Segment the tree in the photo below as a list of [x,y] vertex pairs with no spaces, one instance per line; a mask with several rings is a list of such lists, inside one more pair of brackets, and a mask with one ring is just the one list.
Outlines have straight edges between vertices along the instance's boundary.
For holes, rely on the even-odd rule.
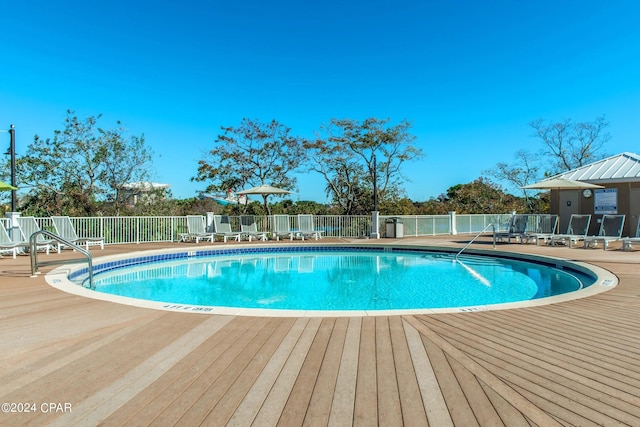
[[[293,174],[305,160],[302,138],[290,135],[290,129],[274,120],[270,124],[244,118],[238,127],[221,127],[223,133],[217,137],[214,148],[205,154],[205,158],[199,161],[197,175],[191,180],[209,183],[205,191],[226,191],[233,189],[258,186],[265,184],[291,190],[295,188],[296,180]],[[270,213],[266,194],[263,198],[265,210]]]
[[326,193],[331,197],[334,204],[339,206],[343,214],[350,215],[368,213],[374,209],[374,179],[378,192],[378,198],[382,201],[395,198],[399,200],[403,194],[401,168],[404,162],[419,158],[422,154],[421,150],[411,145],[415,137],[408,132],[410,128],[409,122],[404,121],[395,126],[388,126],[389,120],[370,118],[361,122],[349,119],[332,119],[329,124],[321,128],[324,137],[311,141],[307,141],[305,145],[309,153],[310,169],[321,174],[326,182]]
[[539,138],[543,144],[542,154],[550,158],[551,169],[545,172],[546,176],[551,176],[580,167],[605,157],[602,151],[603,147],[612,137],[606,130],[609,124],[602,115],[591,122],[574,122],[568,118],[561,122],[549,123],[539,119],[530,122],[530,126],[535,130],[534,136]]
[[67,111],[64,130],[55,130],[53,138],[41,139],[37,134],[27,150],[27,155],[17,159],[17,173],[22,187],[33,188],[26,197],[23,208],[33,214],[47,215],[62,214],[81,216],[96,214],[99,210],[103,213],[117,213],[122,200],[120,190],[124,184],[133,181],[141,181],[147,178],[152,154],[145,144],[144,136],[128,136],[125,128],[117,121],[117,128],[110,130],[103,130],[97,125],[101,115],[80,120],[73,111]]
[[466,214],[497,213],[515,211],[522,211],[528,208],[521,200],[512,195],[505,193],[500,186],[487,179],[479,178],[472,182],[467,184],[458,184],[449,188],[446,193],[445,200],[447,211],[453,211]]
[[515,160],[511,163],[500,162],[492,169],[484,172],[488,175],[507,183],[522,193],[530,212],[532,212],[536,204],[534,199],[530,197],[526,189],[521,188],[538,180],[538,173],[539,169],[537,156],[525,150],[518,150],[515,155]]

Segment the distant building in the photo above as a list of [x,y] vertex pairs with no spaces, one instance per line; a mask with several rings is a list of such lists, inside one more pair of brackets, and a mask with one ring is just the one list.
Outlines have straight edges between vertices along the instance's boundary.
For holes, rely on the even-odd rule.
[[158,197],[165,198],[166,190],[171,187],[169,184],[141,181],[140,182],[136,182],[124,184],[121,188],[121,193],[127,205],[132,206],[143,200],[146,198],[151,198]]
[[571,214],[593,214],[589,234],[593,235],[598,233],[601,219],[603,214],[626,214],[623,230],[623,236],[634,235],[640,215],[640,155],[633,153],[625,152],[563,173],[555,176],[573,180],[586,182],[603,186],[603,189],[585,190],[551,190],[551,212],[560,215],[560,232],[566,232],[567,225]]

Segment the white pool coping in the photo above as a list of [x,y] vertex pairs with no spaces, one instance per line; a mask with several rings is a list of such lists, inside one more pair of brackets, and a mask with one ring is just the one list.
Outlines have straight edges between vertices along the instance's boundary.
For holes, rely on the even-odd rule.
[[[468,254],[486,255],[500,258],[506,255],[512,259],[560,265],[569,265],[590,271],[597,277],[595,283],[583,289],[555,296],[517,302],[449,308],[378,310],[293,310],[244,308],[175,304],[131,298],[99,292],[83,287],[67,278],[71,273],[82,269],[85,265],[74,263],[60,266],[45,275],[46,282],[51,286],[64,292],[93,299],[144,308],[177,312],[239,316],[268,317],[352,317],[410,315],[448,313],[457,313],[526,308],[554,304],[589,297],[613,289],[619,282],[617,277],[606,269],[590,264],[553,257],[509,252],[500,252],[481,250],[467,250]],[[96,265],[113,261],[162,254],[191,252],[183,247],[125,253],[117,255],[95,258],[92,263]],[[457,248],[414,245],[384,245],[401,250],[436,250],[456,253]],[[198,251],[229,249],[246,249],[247,245],[236,245],[231,244],[223,246],[207,246],[197,247]],[[338,243],[324,244],[320,243],[313,246],[350,247],[380,247],[380,244],[344,244]],[[260,249],[295,247],[295,244],[261,245]]]

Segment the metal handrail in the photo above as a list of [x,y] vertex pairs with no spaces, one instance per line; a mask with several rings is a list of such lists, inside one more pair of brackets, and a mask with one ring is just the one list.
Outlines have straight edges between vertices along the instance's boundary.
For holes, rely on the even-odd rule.
[[88,265],[89,288],[93,288],[93,275],[92,256],[89,251],[65,239],[54,233],[44,230],[39,230],[30,235],[29,239],[31,268],[32,276],[39,274],[38,267],[47,265],[62,264],[85,261],[82,259],[73,259],[57,260],[42,262],[38,262],[37,248],[38,244],[36,240],[39,235],[43,235],[65,246],[68,246],[86,256]]
[[494,228],[493,229],[493,246],[494,250],[496,248],[495,227],[494,223],[491,223],[486,226],[463,247],[455,256],[455,260],[458,261],[458,256],[466,249],[483,233],[490,227]]

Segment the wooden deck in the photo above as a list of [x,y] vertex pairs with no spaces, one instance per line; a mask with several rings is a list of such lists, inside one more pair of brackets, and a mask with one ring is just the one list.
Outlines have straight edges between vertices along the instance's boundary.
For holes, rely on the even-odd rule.
[[[29,257],[0,259],[0,403],[4,403],[0,425],[120,426],[165,425],[297,426],[301,425],[466,426],[640,425],[640,253],[616,250],[552,248],[506,243],[497,249],[537,253],[590,262],[615,272],[621,282],[613,290],[588,298],[539,307],[468,313],[375,317],[291,318],[238,317],[170,312],[132,307],[74,296],[49,287],[42,277],[30,278]],[[404,239],[398,243],[462,245],[469,236],[452,236],[444,238]],[[95,256],[177,245],[114,246],[92,250]],[[23,411],[5,413],[6,408]],[[67,253],[48,257],[71,256]]]

